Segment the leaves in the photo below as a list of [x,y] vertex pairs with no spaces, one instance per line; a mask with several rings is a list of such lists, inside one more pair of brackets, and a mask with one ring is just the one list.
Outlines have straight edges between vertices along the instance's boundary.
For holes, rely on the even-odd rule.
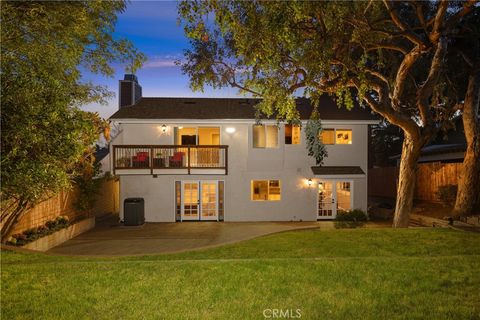
[[109,126],[96,114],[83,111],[78,107],[91,102],[104,102],[111,94],[104,87],[81,81],[82,71],[86,70],[108,76],[113,75],[112,62],[128,62],[132,70],[139,67],[144,60],[144,56],[136,51],[130,42],[123,39],[118,40],[112,37],[117,14],[125,10],[125,1],[17,2],[2,2],[1,19],[2,26],[1,67],[1,99],[2,103],[1,126],[1,186],[2,200],[15,199],[25,207],[37,203],[70,186],[73,177],[79,174],[78,162],[87,154],[92,152],[92,147],[99,136]]
[[320,138],[322,130],[322,125],[319,116],[318,112],[314,111],[311,117],[307,123],[305,129],[307,150],[309,156],[314,156],[317,165],[323,165],[323,159],[328,156],[327,151]]

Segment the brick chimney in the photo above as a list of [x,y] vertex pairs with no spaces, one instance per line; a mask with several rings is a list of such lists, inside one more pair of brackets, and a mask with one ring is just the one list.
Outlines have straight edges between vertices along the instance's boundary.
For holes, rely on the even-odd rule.
[[142,96],[142,88],[138,82],[137,76],[133,74],[125,74],[123,80],[119,80],[119,109],[123,107],[135,104]]

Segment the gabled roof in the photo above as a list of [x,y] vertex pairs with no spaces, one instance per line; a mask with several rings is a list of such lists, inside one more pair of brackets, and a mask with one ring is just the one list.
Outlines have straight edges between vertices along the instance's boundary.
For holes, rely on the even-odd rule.
[[[169,98],[143,97],[134,105],[123,107],[112,115],[109,119],[193,119],[206,120],[210,119],[214,120],[223,119],[255,119],[255,106],[261,99],[243,98]],[[320,98],[319,109],[321,120],[379,120],[370,111],[357,105],[350,111],[344,108],[338,108],[336,104],[331,97],[325,95]],[[312,106],[309,99],[303,98],[297,98],[297,105],[300,115],[300,119],[304,120],[309,119],[312,110]]]

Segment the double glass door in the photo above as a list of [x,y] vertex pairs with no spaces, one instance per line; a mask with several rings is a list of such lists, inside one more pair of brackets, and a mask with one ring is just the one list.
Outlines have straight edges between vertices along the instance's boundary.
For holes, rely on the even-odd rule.
[[218,220],[218,181],[182,181],[182,194],[181,217],[183,221],[192,220]]
[[341,181],[325,180],[319,182],[318,187],[317,212],[317,219],[335,219],[338,211],[347,211],[351,210],[352,202],[352,191],[351,193],[352,182],[348,181]]

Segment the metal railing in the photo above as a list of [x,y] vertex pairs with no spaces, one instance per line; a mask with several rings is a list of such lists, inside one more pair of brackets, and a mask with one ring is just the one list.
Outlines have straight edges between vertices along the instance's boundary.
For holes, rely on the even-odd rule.
[[228,170],[228,146],[224,145],[113,145],[113,161],[114,171],[126,169],[149,169],[153,175],[153,169],[187,169],[189,175],[191,169],[224,169],[226,175]]

